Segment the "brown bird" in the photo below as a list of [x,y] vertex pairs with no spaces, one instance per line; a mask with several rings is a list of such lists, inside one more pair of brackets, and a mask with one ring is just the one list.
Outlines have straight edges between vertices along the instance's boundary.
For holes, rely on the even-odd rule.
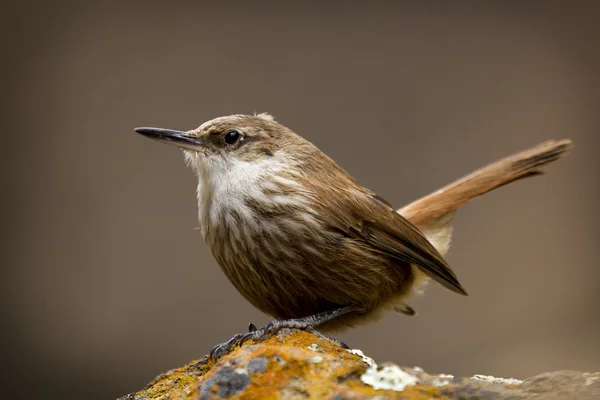
[[551,142],[493,165],[414,203],[399,213],[388,203],[370,190],[358,184],[354,178],[311,143],[276,121],[269,114],[225,116],[208,121],[196,129],[186,132],[155,128],[136,128],[137,132],[151,138],[183,148],[186,162],[198,176],[197,192],[200,230],[214,257],[227,277],[244,297],[259,310],[277,319],[258,331],[251,325],[250,333],[237,335],[211,352],[214,359],[222,356],[237,342],[250,338],[257,339],[284,327],[310,329],[318,326],[325,332],[336,330],[380,317],[382,312],[391,310],[411,315],[415,312],[407,303],[430,278],[461,296],[467,294],[443,256],[450,247],[452,213],[459,206],[497,187],[520,178],[537,174],[539,167],[556,159],[570,147],[570,141]]

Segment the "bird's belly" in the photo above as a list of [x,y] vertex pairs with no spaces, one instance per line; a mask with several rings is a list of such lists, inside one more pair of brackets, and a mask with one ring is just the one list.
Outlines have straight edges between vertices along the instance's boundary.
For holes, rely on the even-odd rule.
[[258,309],[278,319],[298,318],[345,306],[352,305],[362,310],[361,314],[367,315],[391,298],[404,295],[412,285],[413,275],[411,268],[370,250],[368,246],[338,232],[321,232],[314,234],[307,228],[287,226],[281,221],[265,220],[256,222],[252,229],[242,226],[223,225],[214,238],[206,237],[217,261],[228,278],[242,295]]

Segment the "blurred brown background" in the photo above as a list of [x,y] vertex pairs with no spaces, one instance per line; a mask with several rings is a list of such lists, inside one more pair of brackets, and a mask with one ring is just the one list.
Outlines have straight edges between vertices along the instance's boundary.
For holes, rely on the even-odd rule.
[[81,2],[68,4],[4,3],[2,30],[3,223],[2,302],[5,363],[12,387],[28,398],[114,398],[142,387],[157,374],[204,355],[213,345],[246,328],[248,322],[263,324],[269,320],[246,303],[223,276],[196,229],[195,179],[178,150],[149,141],[132,132],[137,125],[189,129],[215,116],[266,111],[322,148],[362,182],[398,207],[498,158],[550,138],[572,137],[577,146],[568,158],[550,167],[546,176],[513,184],[470,204],[459,212],[449,261],[471,295],[464,299],[434,285],[414,305],[421,315],[411,318],[393,314],[381,321],[338,336],[376,359],[459,375],[486,374],[520,378],[555,369],[600,370],[599,163],[599,13],[593,3],[510,2],[436,3],[271,3],[133,2]]

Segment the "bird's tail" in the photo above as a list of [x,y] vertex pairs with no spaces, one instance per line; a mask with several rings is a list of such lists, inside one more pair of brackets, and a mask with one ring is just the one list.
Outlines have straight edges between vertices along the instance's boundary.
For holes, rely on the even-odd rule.
[[436,191],[413,202],[397,211],[420,229],[438,250],[444,255],[449,250],[452,231],[452,218],[455,210],[459,207],[484,194],[504,185],[524,178],[544,174],[538,169],[561,158],[573,146],[570,139],[557,140],[552,140],[542,143],[534,147],[504,158],[478,170]]

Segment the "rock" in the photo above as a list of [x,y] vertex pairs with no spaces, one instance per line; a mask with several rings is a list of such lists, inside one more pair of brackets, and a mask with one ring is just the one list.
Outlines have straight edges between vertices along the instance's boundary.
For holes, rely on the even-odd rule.
[[344,349],[326,340],[306,332],[287,329],[260,343],[247,342],[244,346],[235,350],[215,363],[205,357],[159,376],[143,390],[121,398],[121,400],[166,399],[304,399],[432,399],[477,399],[482,400],[505,399],[534,399],[554,400],[575,399],[579,400],[600,399],[600,373],[586,373],[571,371],[561,371],[542,374],[522,381],[480,375],[456,378],[450,375],[429,375],[419,368],[407,368],[389,364],[378,366],[358,350]]

